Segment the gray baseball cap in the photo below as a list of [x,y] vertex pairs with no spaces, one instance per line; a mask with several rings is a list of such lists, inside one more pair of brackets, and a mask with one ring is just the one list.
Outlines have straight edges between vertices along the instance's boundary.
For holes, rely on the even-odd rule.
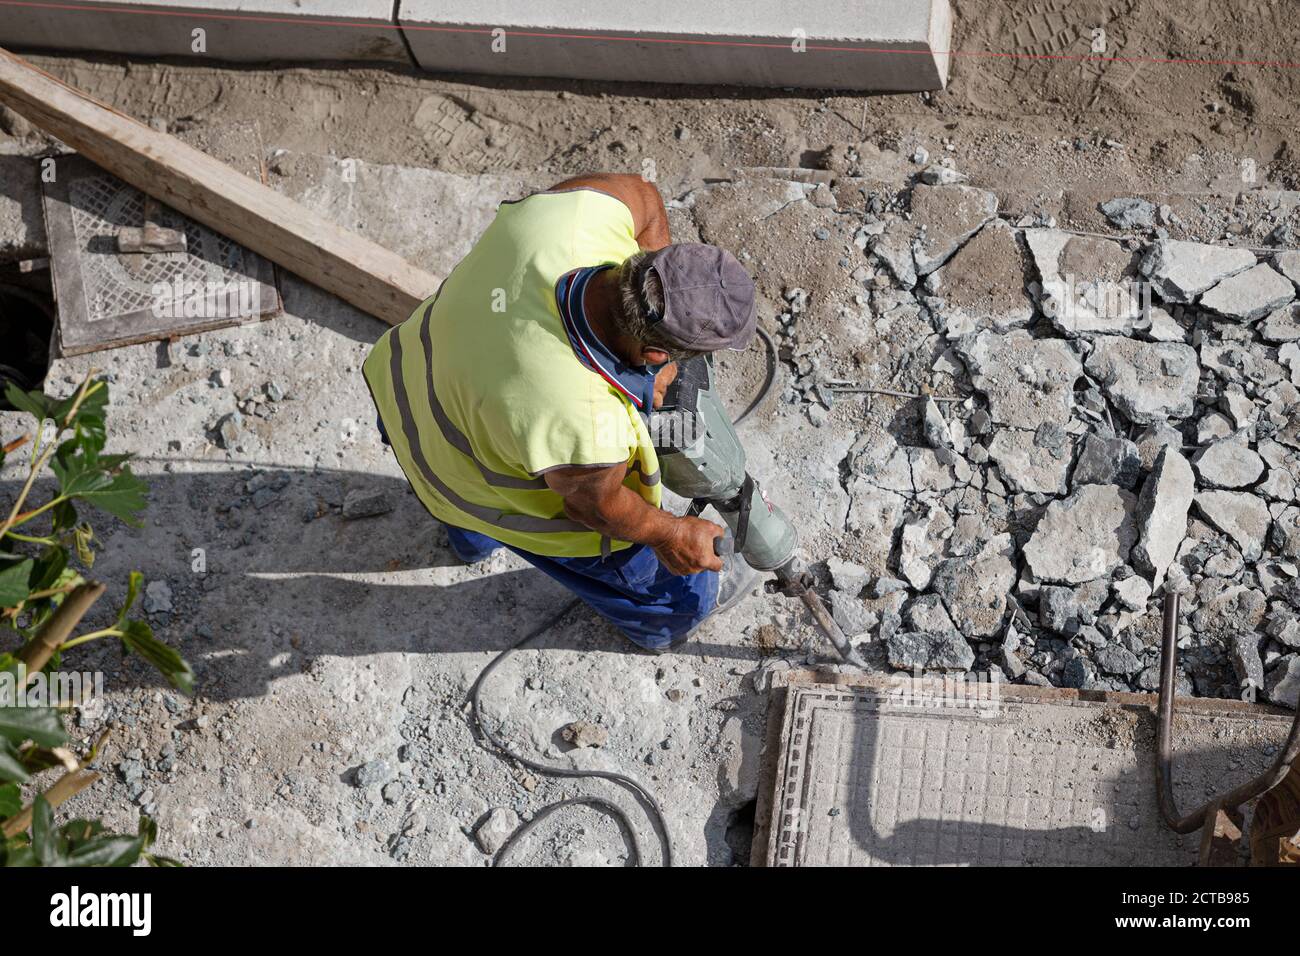
[[664,314],[658,319],[663,331],[682,348],[704,352],[726,348],[739,351],[745,348],[754,332],[756,321],[755,287],[752,278],[732,254],[713,245],[694,243],[676,243],[649,254],[645,268],[653,269],[662,284],[665,302]]

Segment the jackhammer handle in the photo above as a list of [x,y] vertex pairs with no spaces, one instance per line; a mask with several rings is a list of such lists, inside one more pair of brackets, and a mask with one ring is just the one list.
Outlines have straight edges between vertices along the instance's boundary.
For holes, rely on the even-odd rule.
[[734,539],[725,534],[714,537],[714,552],[716,556],[726,556],[734,553]]

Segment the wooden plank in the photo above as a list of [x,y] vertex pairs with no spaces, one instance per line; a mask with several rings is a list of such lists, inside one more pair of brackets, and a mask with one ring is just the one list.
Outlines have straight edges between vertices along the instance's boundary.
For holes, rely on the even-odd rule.
[[436,291],[439,279],[392,252],[342,228],[266,186],[244,176],[206,154],[95,101],[5,50],[0,48],[0,101],[114,175],[358,308],[392,325],[405,320],[420,302]]

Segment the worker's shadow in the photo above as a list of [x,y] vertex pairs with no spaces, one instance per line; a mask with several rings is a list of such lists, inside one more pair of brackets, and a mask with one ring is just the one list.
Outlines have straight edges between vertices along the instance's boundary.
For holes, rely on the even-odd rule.
[[[470,569],[451,552],[445,533],[399,477],[353,472],[279,468],[251,469],[176,460],[173,471],[146,475],[150,495],[143,528],[132,528],[90,507],[82,508],[100,539],[100,554],[90,574],[109,588],[86,619],[86,628],[110,625],[124,596],[129,571],[140,570],[148,582],[166,582],[134,610],[195,667],[199,693],[214,700],[261,696],[275,679],[308,670],[319,658],[393,653],[456,654],[503,651],[568,604],[572,594],[504,549]],[[535,646],[554,650],[644,654],[584,604],[535,641]],[[115,673],[121,652],[113,642],[95,642],[78,649],[76,663]],[[348,494],[380,496],[388,510],[370,517],[345,517],[340,510]],[[695,642],[690,652],[749,659],[756,655],[738,646]],[[145,663],[129,657],[130,681],[157,684],[158,678]],[[0,484],[0,502],[7,509],[20,483],[9,475]],[[41,483],[32,500],[45,501],[53,486]]]

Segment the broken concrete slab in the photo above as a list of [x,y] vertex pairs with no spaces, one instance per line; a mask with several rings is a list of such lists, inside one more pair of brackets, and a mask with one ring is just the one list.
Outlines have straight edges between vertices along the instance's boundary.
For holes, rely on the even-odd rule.
[[829,593],[833,620],[850,640],[866,633],[880,621],[878,615],[871,611],[862,600],[845,592],[834,590]]
[[1081,627],[1094,625],[1098,612],[1109,596],[1109,582],[1103,578],[1070,586],[1044,585],[1039,589],[1038,604],[1038,615],[1040,626],[1064,636],[1071,636],[1077,633]]
[[1230,537],[1241,551],[1247,561],[1256,561],[1261,557],[1263,546],[1272,520],[1266,502],[1250,493],[1227,491],[1209,491],[1197,494],[1194,500],[1198,511],[1217,529]]
[[1145,429],[1137,436],[1136,441],[1143,469],[1151,470],[1161,450],[1170,446],[1181,453],[1184,440],[1181,433],[1166,422],[1158,422]]
[[1295,615],[1295,610],[1284,605],[1276,604],[1269,613],[1264,632],[1281,644],[1289,648],[1300,649],[1300,620]]
[[827,559],[827,566],[832,578],[833,585],[838,590],[850,596],[855,597],[859,595],[871,576],[870,570],[854,562],[845,561],[837,556],[833,556]]
[[1249,446],[1247,432],[1241,431],[1212,442],[1195,454],[1192,460],[1201,486],[1225,489],[1238,489],[1253,485],[1264,473],[1264,460]]
[[916,185],[911,192],[911,210],[914,221],[923,227],[912,245],[916,273],[921,276],[927,275],[947,262],[958,249],[996,215],[999,201],[994,193],[965,185],[934,186]]
[[1195,480],[1191,466],[1176,447],[1164,446],[1156,457],[1150,474],[1144,483],[1136,504],[1136,519],[1139,538],[1131,553],[1133,564],[1151,579],[1153,590],[1160,587],[1187,531],[1187,516],[1195,496]]
[[1044,582],[1078,584],[1100,578],[1126,562],[1138,536],[1135,516],[1136,496],[1116,486],[1084,485],[1068,498],[1050,503],[1022,552],[1036,578]]
[[1112,583],[1112,591],[1117,601],[1123,608],[1133,611],[1140,611],[1145,610],[1152,591],[1151,583],[1137,574]]
[[1141,660],[1120,644],[1109,644],[1095,652],[1093,659],[1099,670],[1105,673],[1127,677],[1137,674],[1143,667]]
[[[463,175],[435,169],[370,163],[351,158],[282,152],[271,164],[271,183],[279,191],[335,223],[376,242],[438,276],[446,276],[465,255],[494,218],[501,202],[525,196],[533,189],[523,177],[502,174]],[[392,215],[393,196],[402,196],[402,216]],[[368,183],[365,190],[356,188],[358,182]]]
[[1055,449],[1040,447],[1036,432],[1006,426],[997,432],[988,446],[988,457],[995,462],[1005,483],[1013,491],[1058,495],[1066,492],[1068,471],[1071,459],[1072,446],[1068,439]]
[[1229,437],[1234,431],[1234,423],[1227,415],[1221,412],[1212,410],[1203,414],[1197,422],[1196,429],[1196,439],[1198,444],[1207,445],[1216,440]]
[[1264,691],[1265,686],[1265,676],[1263,662],[1259,652],[1259,635],[1252,633],[1236,633],[1230,639],[1228,645],[1229,657],[1233,665],[1240,687],[1244,690]]
[[1298,287],[1300,287],[1300,252],[1294,251],[1283,251],[1275,254],[1272,260],[1273,267]]
[[1193,413],[1200,371],[1196,353],[1190,346],[1173,343],[1153,343],[1109,336],[1097,339],[1094,349],[1085,361],[1084,367],[1098,382],[1111,400],[1131,422],[1146,425],[1172,418],[1185,418]]
[[1027,229],[1024,234],[1040,276],[1042,309],[1056,327],[1066,335],[1130,334],[1143,316],[1144,298],[1135,278],[1137,273],[1137,255],[1114,241],[1049,229]]
[[1066,424],[1074,404],[1074,386],[1082,373],[1082,365],[1070,344],[1062,340],[1033,338],[1027,331],[1019,330],[1003,335],[985,331],[958,339],[956,350],[969,369],[973,386],[987,397],[992,422],[1027,429],[1035,429],[1043,423]]
[[1300,507],[1290,506],[1277,511],[1270,533],[1270,542],[1282,557],[1292,559],[1300,559]]
[[1200,305],[1227,318],[1245,322],[1255,321],[1293,301],[1296,296],[1296,289],[1292,282],[1265,263],[1261,263],[1221,281],[1201,297]]
[[1157,206],[1148,200],[1129,197],[1111,199],[1101,204],[1099,209],[1115,227],[1126,230],[1155,228],[1157,213]]
[[1273,703],[1293,709],[1300,707],[1300,654],[1290,654],[1281,659],[1267,675],[1265,685],[1267,698]]
[[1267,317],[1259,326],[1260,334],[1264,340],[1275,344],[1295,342],[1300,341],[1300,304],[1292,303],[1278,309]]
[[941,543],[933,540],[930,531],[932,515],[928,513],[909,520],[903,525],[900,540],[899,572],[912,587],[919,591],[925,590],[929,585],[932,575],[932,563],[941,550]]
[[910,289],[917,284],[918,277],[913,249],[915,234],[915,226],[902,219],[895,218],[888,221],[882,231],[870,239],[869,251],[897,281],[904,289]]
[[898,632],[888,638],[886,643],[890,667],[907,671],[920,670],[964,671],[969,669],[975,660],[974,651],[963,637],[955,631],[942,632]]
[[1282,366],[1271,358],[1271,350],[1255,342],[1218,341],[1202,338],[1200,350],[1201,367],[1214,371],[1231,386],[1248,382],[1267,389],[1288,377]]
[[926,397],[923,419],[923,429],[928,443],[937,454],[940,461],[947,465],[953,465],[955,455],[966,453],[968,441],[962,422],[958,421],[950,423],[944,416],[934,398]]
[[997,632],[1005,615],[1007,595],[1016,582],[1015,551],[1010,535],[1002,534],[990,540],[983,551],[973,558],[953,558],[942,563],[935,571],[931,585],[933,591],[941,596],[952,620],[966,637],[985,637]]
[[1278,351],[1279,362],[1288,370],[1290,384],[1300,386],[1300,343],[1294,342],[1288,342],[1280,347]]
[[1085,437],[1071,479],[1075,486],[1086,484],[1114,484],[1130,491],[1134,490],[1141,474],[1142,464],[1137,445],[1122,436],[1100,434],[1096,432],[1090,432]]
[[1024,262],[1015,231],[1001,219],[994,219],[986,225],[957,252],[947,264],[933,273],[927,287],[945,302],[939,315],[945,332],[950,338],[989,328],[1003,332],[1029,324],[1035,312],[1025,289]]
[[1142,337],[1152,341],[1184,343],[1188,340],[1188,333],[1169,311],[1157,305],[1151,305],[1145,308],[1142,317],[1136,322],[1135,327]]
[[418,64],[425,70],[621,81],[640,81],[904,92],[942,89],[947,79],[952,15],[947,0],[915,0],[823,5],[802,10],[795,26],[786,7],[775,0],[726,0],[693,7],[688,18],[674,4],[593,5],[582,0],[550,0],[545,4],[520,4],[511,0],[463,0],[453,5],[433,0],[403,0],[398,19]]
[[1151,279],[1158,294],[1167,302],[1190,304],[1201,294],[1225,279],[1256,265],[1256,258],[1250,250],[1177,240],[1161,240],[1149,248],[1141,263],[1141,271]]
[[1259,408],[1250,397],[1246,395],[1242,386],[1235,382],[1229,382],[1222,390],[1218,403],[1219,408],[1225,412],[1236,428],[1241,429],[1253,427],[1259,418],[1260,412]]
[[910,602],[904,611],[904,619],[912,631],[919,632],[946,633],[954,632],[956,628],[939,595],[931,593],[922,595]]
[[861,476],[853,480],[849,487],[850,503],[847,519],[848,529],[864,539],[879,540],[883,536],[886,543],[891,540],[901,518],[906,499],[902,495],[879,487]]

